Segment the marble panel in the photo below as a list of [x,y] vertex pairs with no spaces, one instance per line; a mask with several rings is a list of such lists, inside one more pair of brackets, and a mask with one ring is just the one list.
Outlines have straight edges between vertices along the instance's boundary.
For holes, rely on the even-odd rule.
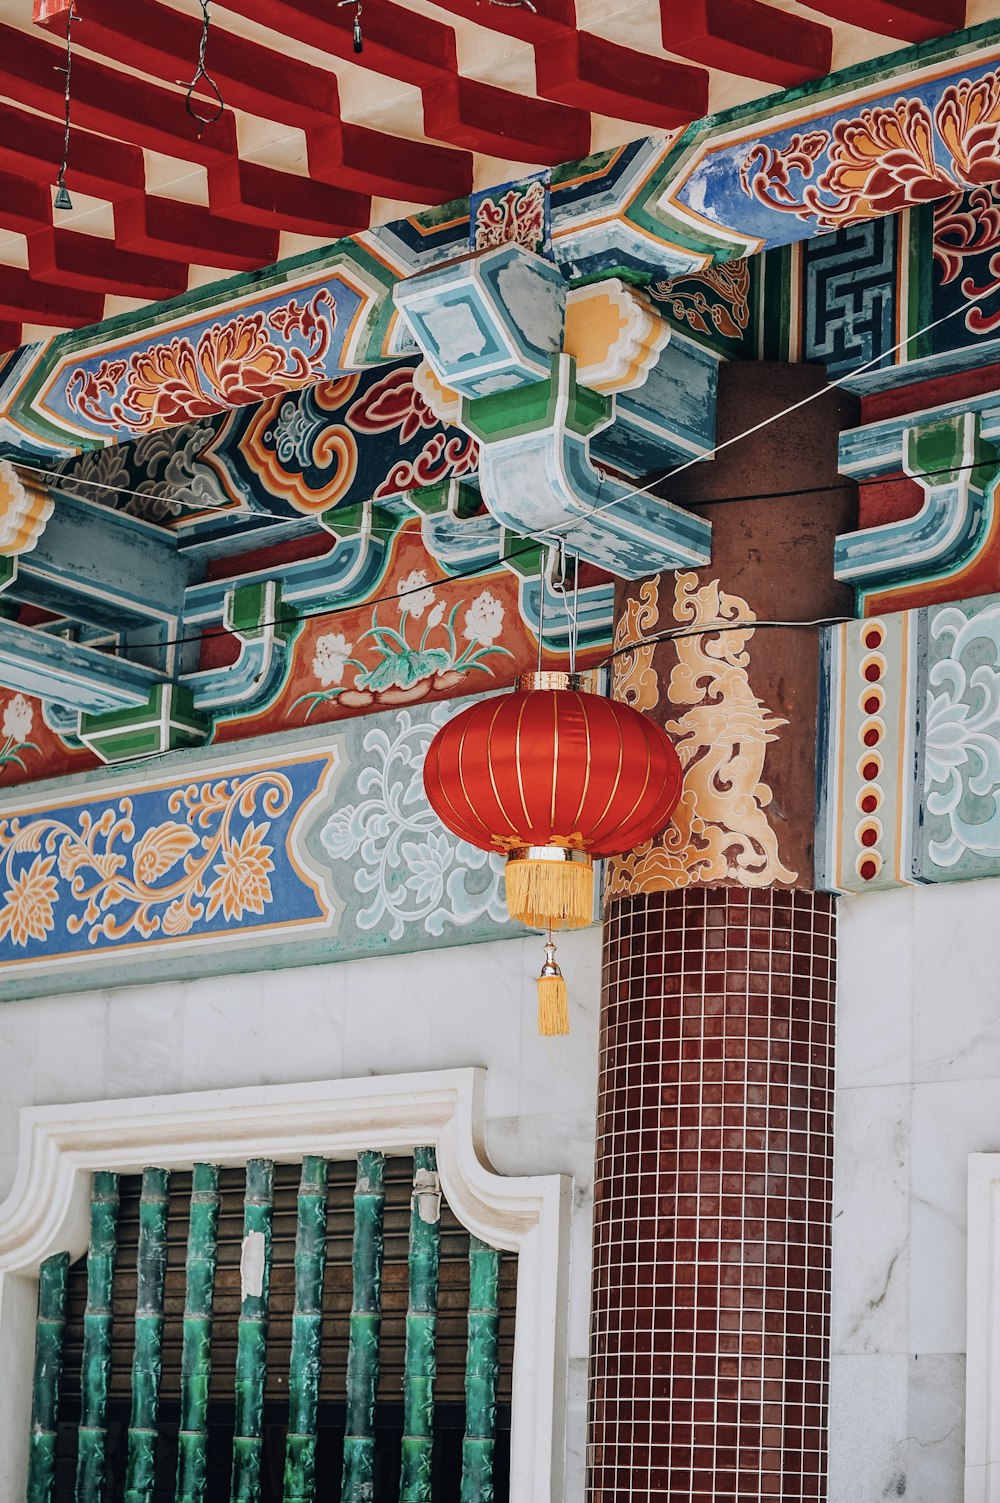
[[152,1095],[183,1089],[183,1024],[188,986],[179,984],[172,986],[123,989],[107,995],[106,1091],[109,1097]]
[[962,1353],[919,1354],[911,1358],[909,1366],[907,1486],[906,1503],[962,1503],[964,1495],[964,1437],[965,1359]]
[[833,1252],[831,1336],[833,1353],[903,1353],[908,1349],[910,1125],[910,1087],[901,1085],[847,1090],[839,1094],[835,1119]]
[[865,1086],[909,1081],[911,1073],[911,1016],[914,963],[913,913],[914,889],[909,888],[842,898],[838,906],[838,999],[836,1041],[836,1079],[839,1087]]
[[[1000,971],[1000,925],[984,921],[996,902],[994,886],[983,882],[970,886],[945,885],[915,891],[913,914],[913,1080],[1000,1079],[1000,1011],[997,982]],[[976,1143],[974,1149],[986,1148],[986,1143]]]
[[979,1080],[973,1088],[965,1081],[916,1085],[913,1089],[911,1156],[910,1348],[921,1354],[963,1351],[966,1337],[966,1267],[968,1158],[971,1153],[1000,1150],[1000,1080]]
[[108,1007],[106,993],[97,993],[69,1001],[65,999],[45,999],[38,1004],[39,1050],[36,1069],[35,1100],[47,1106],[75,1101],[99,1099],[106,1094],[105,1051]]
[[907,1497],[907,1394],[909,1361],[905,1355],[836,1355],[832,1358],[830,1384],[829,1503],[873,1503]]
[[[21,1003],[0,1009],[0,1061],[2,1065],[2,1088],[0,1092],[0,1152],[13,1154],[17,1152],[19,1114],[22,1106],[33,1104],[35,1100],[36,1063],[39,1049],[38,1014],[29,1003]],[[58,1039],[48,1037],[43,1043],[47,1051],[58,1047]]]

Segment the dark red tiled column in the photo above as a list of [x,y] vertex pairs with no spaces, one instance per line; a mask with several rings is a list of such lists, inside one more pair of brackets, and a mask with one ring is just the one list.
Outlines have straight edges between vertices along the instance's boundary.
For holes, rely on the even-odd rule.
[[[736,441],[679,478],[669,498],[703,511],[713,523],[712,562],[706,568],[619,587],[614,690],[667,728],[685,768],[684,793],[669,830],[608,867],[596,1169],[589,1503],[819,1503],[824,1496],[831,1200],[835,899],[813,892],[817,781],[816,736],[822,693],[817,619],[851,614],[854,598],[833,576],[834,537],[856,526],[855,496],[837,469],[838,433],[857,418],[851,397],[826,387],[817,367],[743,364],[720,369],[718,439]],[[671,626],[693,635],[663,640]]]
[[824,1490],[829,1252],[835,908],[830,896],[781,889],[691,888],[614,902],[607,917],[596,1180],[590,1496],[594,1503],[640,1498],[692,1503],[738,1503],[749,1499],[819,1500]]

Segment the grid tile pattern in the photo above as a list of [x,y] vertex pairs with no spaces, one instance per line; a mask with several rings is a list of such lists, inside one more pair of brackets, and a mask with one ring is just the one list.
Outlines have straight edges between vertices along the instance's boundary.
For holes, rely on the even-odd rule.
[[798,890],[692,889],[634,897],[614,904],[607,918],[595,1189],[595,1237],[589,1500],[593,1503],[624,1499],[718,1503],[779,1498],[785,1503],[819,1500],[824,1492],[828,1354],[836,899]]

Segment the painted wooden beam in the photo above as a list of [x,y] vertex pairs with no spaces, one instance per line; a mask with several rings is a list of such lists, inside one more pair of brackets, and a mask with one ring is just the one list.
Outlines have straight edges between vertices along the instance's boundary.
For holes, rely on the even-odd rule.
[[414,1173],[408,1261],[409,1287],[404,1368],[404,1429],[402,1441],[400,1503],[431,1503],[434,1401],[440,1238],[441,1195],[434,1148],[417,1148],[414,1154]]
[[273,1162],[254,1158],[247,1163],[243,1239],[240,1267],[242,1299],[238,1328],[235,1387],[235,1425],[230,1503],[261,1503],[262,1414],[266,1376],[266,1341],[268,1321],[273,1209]]
[[186,1289],[183,1325],[180,1419],[175,1503],[205,1503],[207,1477],[208,1405],[211,1369],[212,1318],[217,1250],[217,1231],[220,1201],[218,1166],[195,1163],[190,1204],[186,1267]]
[[284,1484],[284,1503],[313,1503],[316,1493],[317,1408],[320,1376],[323,1309],[323,1287],[326,1259],[327,1161],[320,1157],[307,1157],[303,1163],[297,1202],[297,1227],[295,1261],[295,1303],[293,1313],[289,1381],[288,1422]]
[[68,1253],[61,1253],[48,1258],[40,1267],[28,1477],[26,1503],[52,1503],[55,1481],[55,1464],[65,1324]]
[[169,1171],[151,1167],[144,1169],[139,1210],[139,1235],[137,1255],[137,1289],[135,1315],[135,1337],[132,1372],[132,1409],[127,1448],[125,1503],[152,1503],[156,1479],[155,1469],[164,1312],[164,1292],[167,1256],[167,1222],[169,1207]]
[[76,1503],[93,1503],[103,1497],[106,1465],[106,1429],[113,1318],[112,1293],[117,1250],[117,1225],[119,1206],[119,1176],[113,1173],[96,1172],[93,1179],[90,1242],[87,1259],[87,1300],[83,1320],[83,1346],[81,1380],[81,1420],[79,1428],[75,1495]]
[[371,1503],[374,1483],[374,1414],[379,1374],[379,1341],[381,1325],[381,1282],[383,1258],[384,1172],[384,1154],[366,1151],[359,1153],[354,1203],[355,1220],[352,1258],[353,1290],[347,1373],[347,1411],[341,1503]]
[[44,700],[51,700],[79,712],[96,714],[105,711],[137,708],[148,703],[154,686],[165,681],[163,675],[140,664],[7,620],[0,619],[0,684]]
[[470,1280],[466,1374],[466,1422],[460,1497],[462,1503],[493,1503],[496,1400],[498,1374],[499,1320],[498,1296],[500,1252],[472,1235],[469,1248]]

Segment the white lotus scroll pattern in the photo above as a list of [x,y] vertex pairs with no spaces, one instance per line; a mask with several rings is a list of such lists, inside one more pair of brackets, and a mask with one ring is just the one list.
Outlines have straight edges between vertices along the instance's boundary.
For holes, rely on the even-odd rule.
[[448,926],[460,927],[485,918],[501,924],[507,921],[503,882],[503,859],[461,841],[442,826],[423,793],[422,769],[427,749],[438,728],[455,712],[455,705],[441,703],[416,714],[404,709],[367,732],[363,741],[365,763],[357,776],[357,800],[339,806],[325,823],[319,838],[328,858],[353,863],[353,884],[364,905],[353,919],[361,930],[387,929],[389,939],[398,940],[412,927],[439,938]]
[[926,815],[932,817],[936,826],[926,848],[931,860],[942,869],[956,866],[966,854],[987,858],[1000,858],[1000,600],[995,599],[970,618],[958,607],[948,607],[930,615],[929,628],[932,641],[944,644],[945,654],[933,660],[928,672],[924,786]]

